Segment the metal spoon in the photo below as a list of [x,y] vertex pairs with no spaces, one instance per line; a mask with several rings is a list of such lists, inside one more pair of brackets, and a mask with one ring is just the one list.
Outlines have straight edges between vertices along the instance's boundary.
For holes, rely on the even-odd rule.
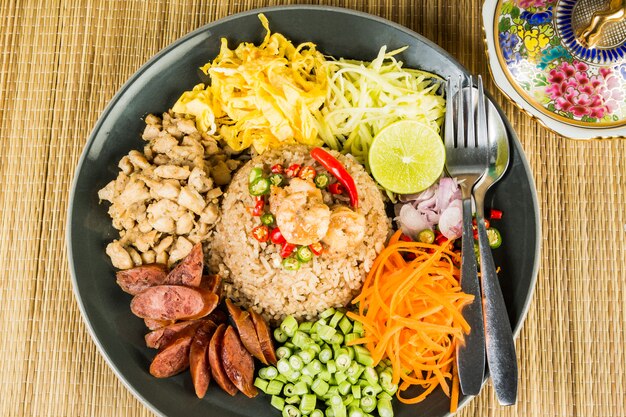
[[502,293],[499,283],[484,223],[484,201],[487,190],[503,176],[509,164],[510,155],[508,136],[503,122],[497,110],[487,99],[488,131],[490,150],[490,164],[482,178],[475,186],[473,190],[473,195],[476,206],[476,216],[480,254],[480,263],[487,360],[491,376],[498,400],[501,405],[514,405],[517,397],[518,374],[516,354],[512,331]]

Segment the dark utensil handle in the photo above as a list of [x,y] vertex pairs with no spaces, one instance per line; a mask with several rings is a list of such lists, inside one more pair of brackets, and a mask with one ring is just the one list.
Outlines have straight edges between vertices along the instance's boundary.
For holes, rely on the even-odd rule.
[[471,328],[470,333],[465,336],[465,343],[457,347],[457,362],[461,391],[466,395],[477,395],[480,391],[483,382],[485,362],[485,343],[481,292],[478,278],[472,226],[471,198],[464,198],[463,203],[463,225],[461,271],[461,287],[464,293],[474,295],[474,302],[464,307],[462,313]]
[[501,289],[499,283],[493,258],[482,216],[477,220],[482,286],[487,359],[491,377],[498,400],[501,405],[513,405],[517,401],[518,371],[515,347],[510,323]]

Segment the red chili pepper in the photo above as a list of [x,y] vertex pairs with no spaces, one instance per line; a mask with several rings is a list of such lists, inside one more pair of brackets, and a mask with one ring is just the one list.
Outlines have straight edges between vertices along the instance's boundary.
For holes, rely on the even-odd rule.
[[256,201],[255,205],[252,210],[252,215],[255,216],[260,216],[264,213],[265,202],[264,198],[260,197],[256,197],[255,199]]
[[309,166],[305,166],[299,171],[298,176],[300,179],[307,180],[313,180],[317,174],[316,170],[313,167]]
[[437,245],[441,246],[448,241],[448,237],[447,239],[444,235],[440,234],[440,235],[436,237],[435,242]]
[[270,241],[275,244],[281,245],[286,243],[286,240],[277,226],[276,228],[272,229],[270,233]]
[[[484,219],[484,222],[485,228],[489,228],[490,226],[490,221],[488,219]],[[474,218],[472,223],[473,225],[473,229],[476,230],[477,226],[477,222],[475,218]]]
[[490,211],[490,219],[495,220],[500,220],[502,217],[503,213],[501,210],[495,209],[492,208]]
[[323,247],[321,243],[319,242],[317,242],[310,245],[309,244],[309,248],[316,256],[320,256],[321,255],[323,251]]
[[260,242],[267,242],[269,239],[269,229],[267,226],[263,225],[262,226],[258,226],[253,229],[251,233],[254,238]]
[[474,240],[478,240],[478,232],[477,228],[473,228],[473,234]]
[[290,256],[296,248],[296,245],[291,244],[289,243],[285,243],[282,248],[280,254],[282,258],[286,258]]
[[322,148],[317,147],[310,151],[310,155],[332,174],[336,177],[336,178],[345,188],[349,196],[352,207],[356,209],[358,208],[358,194],[355,182],[343,165],[333,156]]
[[342,184],[341,184],[337,182],[330,185],[329,185],[328,189],[331,194],[338,195],[343,194],[343,193],[345,190]]
[[413,240],[408,236],[404,234],[401,234],[399,240],[406,242],[412,242]]
[[286,169],[285,173],[287,176],[292,178],[297,176],[300,170],[301,166],[302,165],[296,164],[292,164]]
[[271,167],[271,172],[274,173],[279,174],[283,174],[284,170],[283,166],[280,164],[276,164]]

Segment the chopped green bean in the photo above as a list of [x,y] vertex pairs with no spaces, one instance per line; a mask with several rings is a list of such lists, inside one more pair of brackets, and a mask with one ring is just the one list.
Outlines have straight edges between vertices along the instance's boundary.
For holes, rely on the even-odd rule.
[[378,413],[380,417],[393,417],[393,409],[391,405],[391,401],[387,399],[380,399],[377,404],[377,407]]
[[372,385],[377,385],[378,383],[378,375],[375,369],[371,367],[366,367],[364,372],[364,376],[367,382]]
[[288,359],[286,358],[282,358],[278,360],[277,365],[277,369],[280,374],[286,375],[292,371],[292,369]]
[[347,407],[348,406],[352,403],[354,399],[351,394],[348,394],[342,397],[342,401],[343,405]]
[[313,326],[313,323],[311,322],[303,322],[299,324],[298,330],[310,334],[312,330]]
[[325,310],[319,315],[320,319],[325,319],[335,314],[336,310],[334,308],[330,308],[326,310]]
[[374,396],[363,396],[360,401],[360,406],[363,411],[367,413],[370,413],[376,409],[377,402]]
[[313,384],[311,386],[311,390],[320,397],[323,397],[327,392],[329,388],[329,384],[325,381],[319,378],[314,380]]
[[301,400],[301,397],[296,395],[285,398],[285,403],[288,404],[299,404]]
[[270,404],[275,408],[281,411],[284,409],[285,403],[285,402],[283,398],[276,395],[272,395]]
[[352,394],[355,399],[360,399],[361,397],[361,389],[360,385],[358,385],[352,384],[351,389]]
[[333,353],[331,349],[327,347],[321,350],[318,355],[319,359],[322,363],[326,363],[333,358]]
[[[299,409],[293,405],[292,404],[288,404],[287,406],[286,404],[282,411],[282,416],[285,417],[300,417],[301,413]],[[289,403],[288,402],[288,398],[285,402]]]
[[344,336],[344,342],[347,344],[355,340],[360,338],[361,336],[356,333],[352,332],[354,333],[349,333]]
[[302,375],[300,378],[300,381],[304,382],[307,386],[310,386],[312,384],[313,380],[312,376],[303,374]]
[[280,326],[280,327],[283,331],[288,337],[293,337],[298,327],[298,323],[295,318],[291,315],[288,315],[282,322]]
[[290,356],[288,360],[290,365],[292,369],[299,371],[303,368],[304,365],[302,360],[299,356],[293,355],[291,356]]
[[319,326],[318,324],[318,329],[317,333],[318,333],[320,338],[325,341],[330,341],[331,339],[337,332],[333,327],[324,324],[320,324]]
[[374,361],[371,355],[367,349],[361,346],[354,346],[355,357],[357,362],[367,367],[372,367],[374,363]]
[[311,362],[316,356],[316,352],[315,351],[311,349],[306,349],[308,350],[303,350],[299,352],[297,354],[305,364],[307,364]]
[[339,385],[345,381],[346,381],[348,377],[347,376],[344,372],[339,371],[334,374],[336,384]]
[[342,344],[344,340],[344,336],[339,333],[334,333],[330,338],[329,342],[332,344]]
[[308,388],[305,382],[301,381],[300,381],[295,384],[294,385],[292,391],[294,395],[303,395],[307,393],[308,393]]
[[281,346],[276,349],[276,356],[280,359],[284,358],[288,358],[290,357],[292,353],[291,349],[285,346]]
[[346,335],[351,332],[353,325],[352,327],[351,321],[349,318],[344,316],[339,322],[338,325],[344,335]]
[[330,320],[328,325],[334,328],[336,328],[340,320],[344,317],[344,313],[343,313],[340,311],[336,311],[335,313]]
[[324,417],[324,413],[319,409],[315,409],[311,412],[310,417]]
[[306,394],[302,396],[300,404],[300,410],[303,414],[307,415],[311,413],[315,409],[317,400],[316,396],[312,394]]
[[254,382],[253,385],[258,388],[265,393],[267,393],[268,381],[259,377],[257,377]]
[[273,380],[278,374],[278,373],[277,369],[273,366],[269,366],[267,367],[261,368],[258,373],[261,378],[268,380]]
[[362,410],[357,406],[350,406],[348,409],[348,417],[364,417],[364,414]]
[[312,376],[316,376],[318,374],[323,370],[323,366],[319,360],[314,358],[311,362],[306,365],[305,369],[307,370],[308,374]]
[[297,347],[302,348],[300,349],[305,349],[310,345],[316,344],[315,343],[305,332],[298,330],[296,330],[292,338],[292,343]]
[[274,337],[277,342],[282,343],[286,342],[288,338],[288,335],[279,327],[274,330]]
[[278,395],[282,392],[284,384],[284,383],[281,382],[276,380],[270,380],[265,392],[268,394],[273,395]]
[[344,381],[339,383],[338,386],[338,387],[340,394],[345,396],[345,395],[349,393],[351,389],[351,383],[345,380]]
[[353,329],[352,330],[353,332],[358,334],[361,336],[365,335],[364,334],[364,329],[362,323],[359,321],[355,321],[353,325]]
[[337,370],[336,362],[333,360],[331,360],[326,363],[326,370],[332,374],[334,374]]

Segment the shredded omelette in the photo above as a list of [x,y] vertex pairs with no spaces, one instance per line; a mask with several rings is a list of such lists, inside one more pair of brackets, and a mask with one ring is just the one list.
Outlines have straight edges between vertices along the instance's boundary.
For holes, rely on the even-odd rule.
[[260,13],[259,18],[267,33],[259,47],[245,41],[232,50],[228,46],[227,40],[222,37],[220,54],[212,61],[200,69],[210,77],[210,85],[198,84],[190,91],[184,92],[172,108],[174,112],[194,117],[198,129],[202,132],[221,137],[234,151],[241,151],[252,146],[258,153],[286,144],[304,144],[312,146],[322,145],[315,116],[324,102],[329,88],[327,72],[322,68],[326,61],[314,43],[306,42],[295,46],[281,34],[270,32],[267,18]]

